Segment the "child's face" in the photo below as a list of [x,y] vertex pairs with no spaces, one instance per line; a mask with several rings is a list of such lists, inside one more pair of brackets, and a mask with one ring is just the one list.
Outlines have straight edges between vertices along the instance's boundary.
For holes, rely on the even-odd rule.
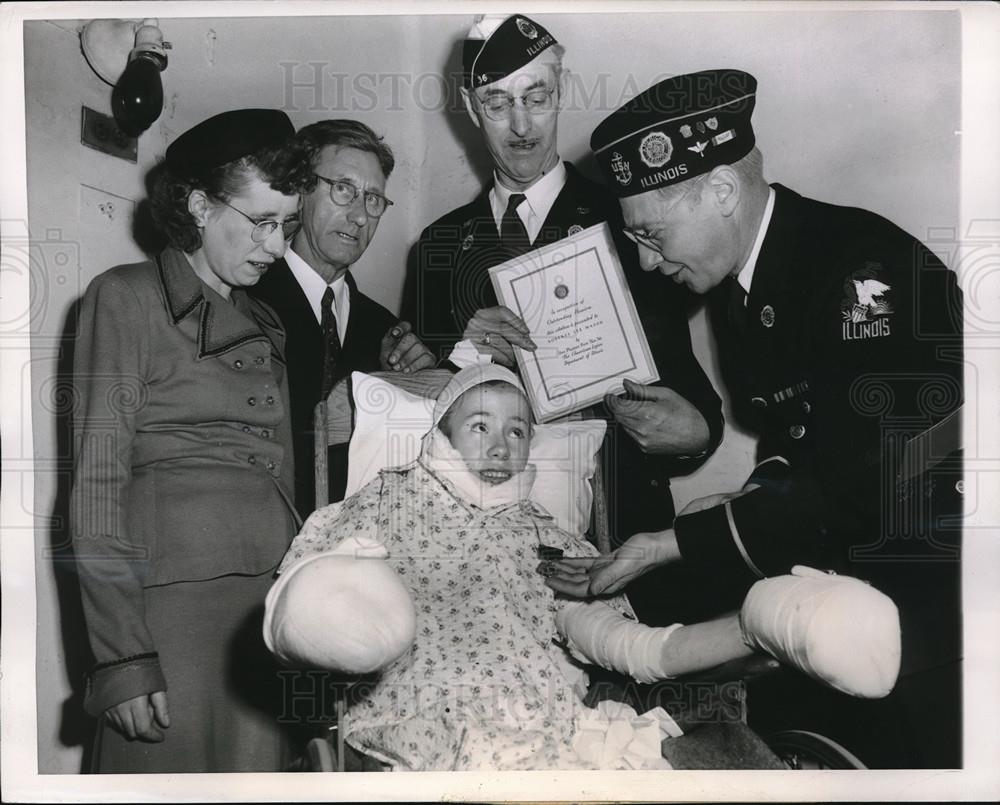
[[461,455],[472,473],[479,476],[486,484],[501,484],[523,470],[528,459],[531,436],[530,412],[527,401],[520,391],[509,385],[499,385],[492,387],[475,387],[464,393],[449,411],[450,443]]

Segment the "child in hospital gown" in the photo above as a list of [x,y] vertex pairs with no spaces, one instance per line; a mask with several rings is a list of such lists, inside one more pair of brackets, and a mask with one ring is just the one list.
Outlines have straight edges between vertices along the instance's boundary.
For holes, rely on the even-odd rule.
[[[417,615],[416,638],[410,650],[383,670],[368,696],[349,710],[342,726],[347,743],[401,770],[585,768],[571,747],[574,718],[582,708],[585,675],[554,642],[558,602],[537,571],[540,545],[561,549],[568,556],[597,555],[592,545],[558,528],[551,517],[528,499],[535,468],[527,463],[531,436],[531,413],[516,376],[499,367],[484,366],[460,371],[442,394],[418,461],[400,469],[388,469],[344,503],[315,511],[291,545],[281,569],[305,557],[331,550],[346,537],[374,538],[387,548],[389,562],[411,592]],[[630,613],[623,597],[614,606]]]
[[[582,757],[576,731],[592,714],[582,703],[587,676],[556,641],[562,630],[575,657],[621,671],[643,682],[665,678],[763,650],[855,695],[885,696],[898,674],[898,620],[892,602],[871,599],[875,593],[857,580],[812,573],[758,582],[740,613],[709,623],[653,629],[636,623],[624,597],[586,603],[557,599],[537,570],[540,546],[556,547],[570,557],[597,556],[593,545],[560,529],[549,514],[528,499],[535,472],[529,461],[532,416],[518,378],[504,368],[487,365],[470,367],[457,373],[436,402],[434,422],[417,461],[401,468],[387,469],[346,502],[314,511],[290,547],[278,572],[352,544],[378,545],[409,592],[416,610],[416,634],[408,651],[382,667],[373,685],[347,712],[340,726],[347,743],[361,752],[402,770],[527,770],[595,768],[594,756]],[[841,657],[852,652],[842,635],[844,601],[878,626],[853,639],[866,666],[844,670]],[[280,580],[269,597],[264,639],[276,650],[269,624]],[[824,621],[835,626],[836,635],[816,640]],[[337,612],[330,612],[330,629],[337,629]],[[817,656],[815,647],[836,649]],[[657,739],[653,751],[661,768]]]

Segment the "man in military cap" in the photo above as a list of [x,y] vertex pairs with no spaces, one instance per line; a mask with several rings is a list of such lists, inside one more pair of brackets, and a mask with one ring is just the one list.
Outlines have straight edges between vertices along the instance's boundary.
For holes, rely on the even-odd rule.
[[[381,370],[415,371],[435,364],[430,353],[411,332],[411,327],[360,291],[349,269],[364,253],[391,202],[385,195],[386,183],[395,165],[391,148],[365,124],[354,120],[325,120],[304,127],[295,135],[313,169],[313,181],[302,201],[302,226],[282,260],[278,259],[251,293],[274,308],[285,328],[296,476],[295,503],[304,516],[314,509],[315,491],[313,414],[317,402],[327,397],[334,384],[354,371],[370,372]],[[330,499],[341,500],[346,482],[347,445],[330,448]]]
[[[611,221],[621,260],[662,381],[654,386],[628,385],[629,399],[609,396],[605,406],[612,420],[613,494],[610,501],[613,538],[668,525],[674,516],[669,491],[670,475],[689,471],[718,444],[722,432],[721,402],[692,353],[684,299],[678,289],[658,283],[639,270],[635,246],[620,235],[621,215],[608,193],[559,158],[557,139],[559,108],[564,93],[563,48],[542,25],[521,14],[480,18],[463,44],[464,100],[470,120],[479,129],[494,166],[493,182],[470,203],[452,211],[425,229],[416,248],[417,270],[407,313],[422,341],[440,356],[460,365],[475,359],[478,351],[507,366],[514,366],[513,347],[535,349],[524,324],[510,309],[498,306],[488,275],[488,268],[602,222]],[[628,591],[643,616],[656,617],[659,609],[643,610],[637,589]]]
[[872,729],[871,762],[878,765],[959,766],[961,660],[958,417],[962,400],[962,298],[953,273],[919,241],[872,212],[824,204],[765,181],[750,119],[756,97],[756,79],[736,69],[682,75],[659,83],[614,112],[595,129],[590,144],[620,201],[628,236],[639,245],[641,264],[702,295],[717,287],[724,314],[716,324],[721,353],[733,366],[726,379],[738,403],[747,403],[760,439],[759,462],[742,489],[697,500],[665,531],[635,535],[613,557],[596,563],[564,562],[550,584],[566,593],[608,594],[636,576],[663,565],[713,571],[718,578],[709,592],[719,608],[733,605],[756,578],[784,573],[798,563],[845,572],[870,581],[896,600],[903,628],[902,674],[894,694],[881,704],[838,701],[831,705]]

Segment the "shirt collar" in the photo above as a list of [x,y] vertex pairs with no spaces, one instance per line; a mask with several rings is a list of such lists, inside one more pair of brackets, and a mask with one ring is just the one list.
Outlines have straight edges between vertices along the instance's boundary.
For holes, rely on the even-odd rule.
[[566,182],[567,174],[565,165],[560,158],[555,167],[546,173],[527,189],[520,191],[513,191],[501,184],[495,173],[493,187],[490,192],[490,202],[495,221],[499,227],[511,195],[517,192],[523,193],[530,208],[530,213],[535,216],[539,224],[545,220],[555,201]]
[[287,248],[284,256],[285,261],[306,297],[317,321],[322,321],[321,300],[328,286],[333,289],[339,330],[342,326],[340,321],[345,300],[348,294],[346,282],[347,271],[343,272],[334,282],[328,285],[320,275],[300,256],[295,253],[291,248]]
[[746,293],[749,294],[755,268],[772,215],[775,201],[775,192],[773,188],[769,188],[769,192],[762,219],[759,226],[753,247],[744,265],[737,275],[737,280]]

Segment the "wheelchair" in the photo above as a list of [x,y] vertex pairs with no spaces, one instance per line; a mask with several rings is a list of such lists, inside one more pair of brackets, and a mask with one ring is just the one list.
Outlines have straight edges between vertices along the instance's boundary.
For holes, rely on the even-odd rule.
[[[754,681],[796,672],[784,669],[776,659],[756,654],[748,658],[729,662],[707,671],[653,685],[639,685],[604,669],[587,668],[592,681],[584,704],[591,706],[606,698],[629,703],[640,713],[659,704],[669,713],[686,734],[663,740],[663,754],[674,768],[731,769],[866,769],[860,758],[831,738],[806,729],[781,729],[759,734],[750,725],[747,690]],[[380,771],[388,769],[376,759],[361,754],[347,744],[339,727],[351,696],[352,681],[331,677],[332,708],[323,708],[322,716],[291,771],[317,772]],[[315,452],[316,508],[329,503],[328,448],[347,443],[352,436],[353,416],[350,378],[345,378],[315,407]],[[611,551],[604,464],[600,459],[592,482],[594,499],[589,537],[602,554]],[[451,376],[448,371],[431,369],[409,375],[387,372],[374,375],[413,394],[435,398]]]

